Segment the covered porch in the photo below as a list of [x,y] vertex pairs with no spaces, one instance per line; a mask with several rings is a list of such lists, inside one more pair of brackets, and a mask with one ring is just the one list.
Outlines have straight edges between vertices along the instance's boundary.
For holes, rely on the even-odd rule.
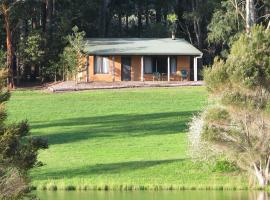
[[[183,55],[179,56],[167,55],[145,55],[141,56],[121,56],[121,81],[140,81],[144,82],[147,81],[160,82],[158,81],[165,82],[163,81],[169,82],[174,81],[172,82],[191,81],[198,81],[198,60],[202,56],[189,56]],[[113,66],[113,75],[115,71]]]
[[166,81],[170,82],[171,81],[197,81],[198,79],[198,75],[197,73],[198,69],[198,65],[197,58],[193,60],[193,57],[189,56],[141,56],[141,81]]

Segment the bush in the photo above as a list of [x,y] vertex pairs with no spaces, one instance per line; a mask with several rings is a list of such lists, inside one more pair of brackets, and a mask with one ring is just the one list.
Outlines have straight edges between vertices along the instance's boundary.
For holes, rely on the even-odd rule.
[[196,135],[196,141],[199,141],[198,146],[202,149],[208,149],[212,148],[212,151],[206,151],[206,156],[210,152],[217,155],[220,154],[224,155],[232,162],[224,161],[218,161],[215,165],[214,170],[221,171],[230,171],[234,169],[233,163],[243,170],[250,172],[250,175],[257,178],[259,185],[263,187],[270,183],[270,145],[270,116],[269,114],[270,90],[270,31],[265,30],[262,26],[254,26],[250,34],[243,33],[237,41],[233,45],[227,60],[222,60],[216,59],[212,68],[205,69],[205,81],[211,97],[214,101],[214,105],[206,108],[196,121],[204,123],[200,125],[200,133],[191,129],[190,135]]
[[215,172],[234,172],[239,170],[239,169],[236,164],[235,162],[231,162],[227,160],[217,160],[214,165],[212,171]]

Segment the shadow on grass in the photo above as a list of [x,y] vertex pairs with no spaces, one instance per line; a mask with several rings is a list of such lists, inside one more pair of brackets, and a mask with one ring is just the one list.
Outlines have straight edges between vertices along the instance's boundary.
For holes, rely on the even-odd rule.
[[117,115],[101,116],[69,119],[54,121],[33,123],[31,127],[41,132],[37,135],[41,135],[48,139],[50,145],[59,144],[70,143],[88,139],[112,137],[138,137],[154,135],[174,134],[187,131],[187,123],[194,113],[195,112],[172,112],[164,113],[142,114],[127,114]]
[[55,132],[50,133],[52,134],[42,135],[48,138],[50,144],[60,144],[74,142],[87,139],[103,137],[114,137],[137,136],[144,136],[164,134],[173,134],[186,131],[187,129],[187,122],[194,112],[173,112],[169,113],[159,113],[140,115],[116,115],[102,116],[83,118],[79,118],[60,120],[51,122],[35,124],[31,127],[35,129],[60,128]]
[[92,166],[85,167],[81,168],[77,168],[62,170],[45,173],[40,172],[38,176],[36,174],[35,178],[36,180],[61,179],[65,178],[82,177],[87,174],[88,176],[95,175],[105,175],[123,173],[125,172],[138,170],[156,166],[158,165],[167,164],[183,161],[186,159],[172,159],[170,160],[165,160],[137,161],[123,162],[117,163],[99,164]]

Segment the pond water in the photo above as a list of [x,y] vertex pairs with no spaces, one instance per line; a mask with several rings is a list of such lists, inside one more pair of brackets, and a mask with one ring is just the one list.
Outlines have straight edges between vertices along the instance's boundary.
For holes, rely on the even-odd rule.
[[86,191],[78,192],[49,192],[43,191],[45,192],[37,192],[38,197],[42,200],[102,200],[213,200],[268,200],[269,196],[270,195],[263,192],[247,191],[181,191],[159,192],[150,191],[118,192],[101,192],[103,191],[91,192]]

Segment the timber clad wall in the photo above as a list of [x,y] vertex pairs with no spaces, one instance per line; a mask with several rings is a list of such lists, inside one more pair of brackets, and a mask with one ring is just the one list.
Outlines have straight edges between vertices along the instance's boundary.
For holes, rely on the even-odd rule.
[[180,71],[184,69],[187,70],[188,74],[188,81],[190,81],[190,75],[191,73],[190,68],[191,70],[190,62],[191,64],[190,56],[178,56],[177,59],[177,71]]
[[[88,73],[90,77],[89,78],[90,81],[97,81],[112,82],[113,80],[112,72],[113,70],[113,60],[111,55],[109,58],[109,73],[107,74],[95,74],[94,71],[94,56],[89,56],[89,73]],[[115,56],[115,81],[121,81],[121,56]]]
[[141,56],[132,56],[131,59],[131,80],[134,81],[141,81]]
[[[107,74],[94,74],[94,56],[89,56],[89,70],[88,72],[89,76],[88,80],[91,81],[97,81],[112,82],[113,80],[113,74],[112,76],[113,68],[113,60],[111,55],[109,58],[109,73]],[[131,81],[141,81],[141,56],[131,56]],[[182,71],[180,70],[186,69],[188,73],[188,80],[190,80],[190,56],[177,56],[177,71]],[[122,80],[121,77],[121,56],[115,56],[115,81],[118,82]],[[147,81],[152,81],[153,79],[153,75],[151,74],[144,74],[144,80]],[[182,79],[177,75],[171,74],[171,81],[179,81]],[[83,73],[83,80],[86,80],[86,73]],[[163,77],[163,81],[167,81],[167,77]],[[165,66],[166,68],[167,70],[167,66]]]
[[[115,81],[121,81],[121,56],[115,56]],[[113,64],[110,66],[112,69]]]

